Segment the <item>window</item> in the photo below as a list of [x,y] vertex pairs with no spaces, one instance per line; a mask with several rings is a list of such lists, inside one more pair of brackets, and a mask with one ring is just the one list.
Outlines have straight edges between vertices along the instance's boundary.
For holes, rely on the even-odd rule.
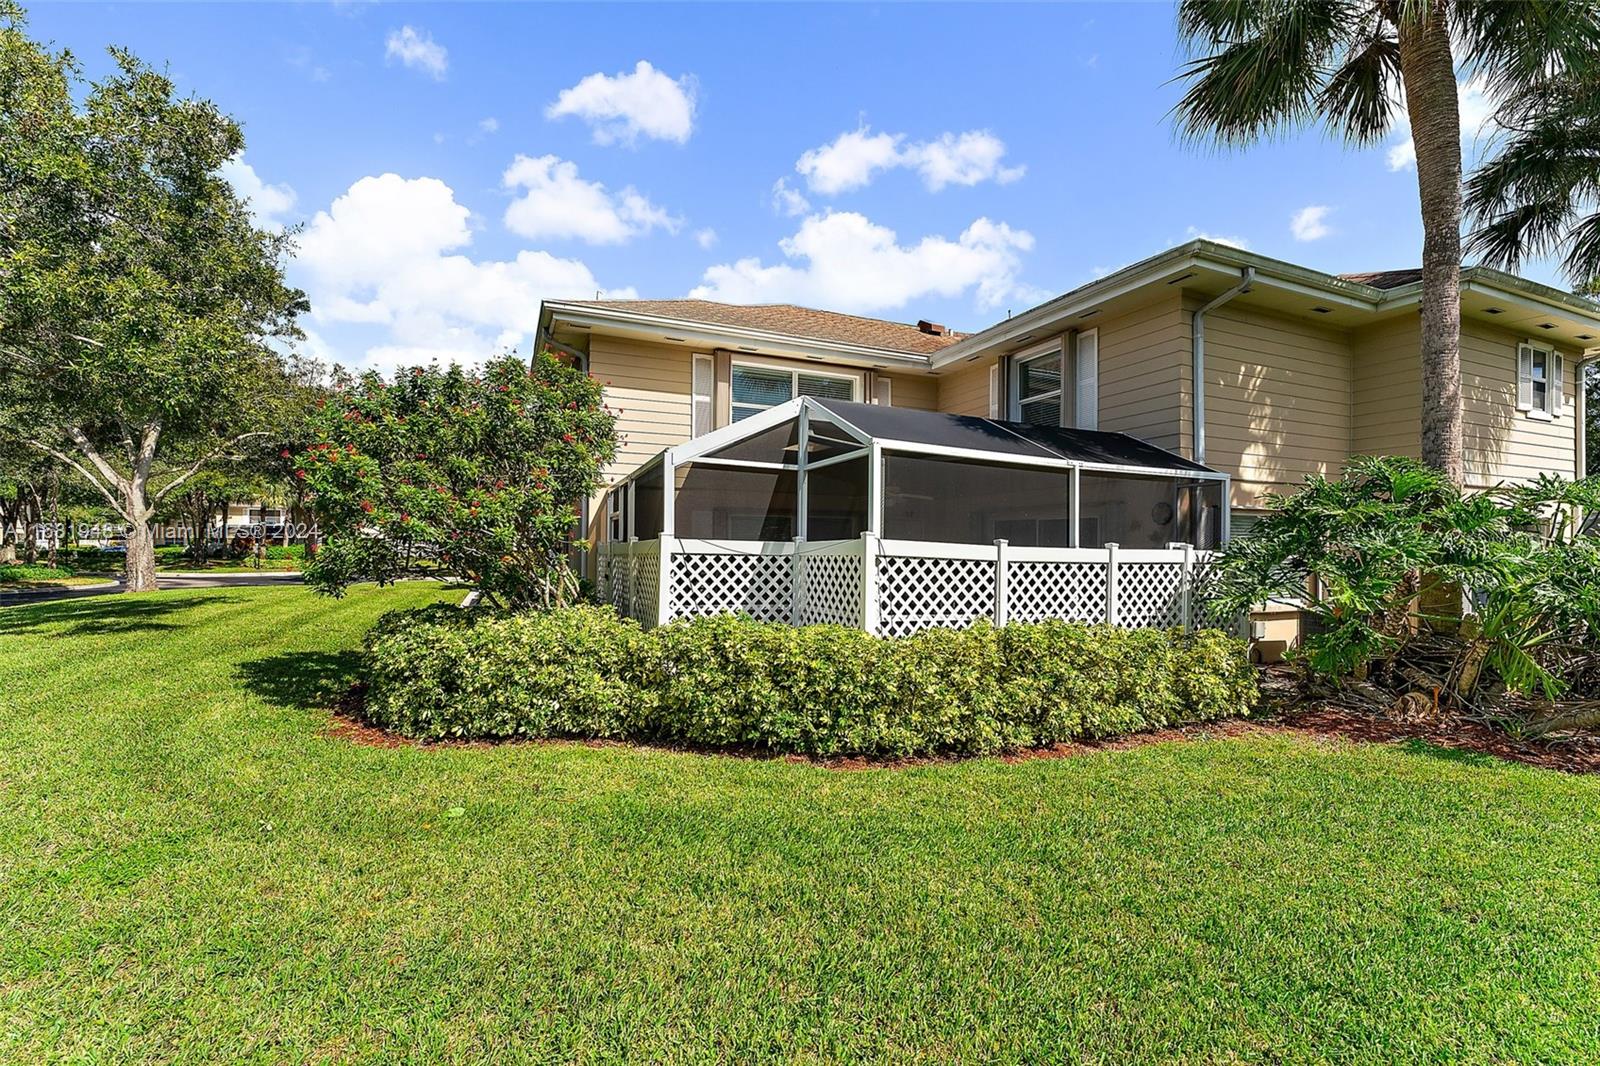
[[1519,345],[1518,358],[1518,409],[1535,418],[1546,419],[1558,417],[1562,414],[1564,403],[1564,360],[1561,354],[1552,349],[1529,342]]
[[857,398],[858,379],[852,376],[783,369],[761,365],[734,364],[731,371],[731,419],[736,422],[769,408],[780,405],[799,395],[852,401]]
[[613,488],[607,495],[607,527],[608,540],[612,542],[621,542],[627,539],[625,515],[625,503],[628,489],[625,483]]
[[1019,421],[1040,425],[1057,426],[1062,425],[1062,374],[1063,366],[1062,349],[1058,341],[1047,350],[1013,359],[1012,366],[1013,399],[1011,417]]

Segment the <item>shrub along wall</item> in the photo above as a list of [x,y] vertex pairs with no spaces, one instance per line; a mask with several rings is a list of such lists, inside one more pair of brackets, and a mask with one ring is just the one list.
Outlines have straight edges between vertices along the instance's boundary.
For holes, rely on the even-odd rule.
[[580,607],[505,617],[442,607],[385,617],[369,635],[367,715],[377,725],[417,738],[622,737],[828,756],[848,754],[903,756],[938,752],[991,753],[1248,714],[1257,689],[1243,642],[1212,630],[1193,634],[1052,622],[927,631],[904,639],[883,639],[838,626],[791,627],[726,616],[674,623],[648,632],[606,608]]

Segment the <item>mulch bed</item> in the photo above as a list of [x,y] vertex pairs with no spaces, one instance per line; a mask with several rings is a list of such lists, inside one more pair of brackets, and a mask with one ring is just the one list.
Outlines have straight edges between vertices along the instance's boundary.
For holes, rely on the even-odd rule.
[[[1403,723],[1332,705],[1288,707],[1256,720],[1235,720],[1163,729],[1111,739],[1059,744],[1000,756],[1006,762],[1018,763],[1041,759],[1069,758],[1097,752],[1129,750],[1152,744],[1202,741],[1266,735],[1293,735],[1367,743],[1424,743],[1446,750],[1483,755],[1567,773],[1600,773],[1600,735],[1587,734],[1542,741],[1522,741],[1473,720],[1445,718],[1433,723]],[[890,769],[938,765],[960,760],[960,756],[932,756],[892,759],[853,756],[819,759],[747,749],[739,750],[607,740],[554,741],[417,741],[368,724],[361,717],[361,690],[353,687],[336,708],[324,735],[364,746],[384,748],[419,747],[490,747],[497,743],[577,744],[593,748],[624,747],[743,758],[779,759],[839,770]]]

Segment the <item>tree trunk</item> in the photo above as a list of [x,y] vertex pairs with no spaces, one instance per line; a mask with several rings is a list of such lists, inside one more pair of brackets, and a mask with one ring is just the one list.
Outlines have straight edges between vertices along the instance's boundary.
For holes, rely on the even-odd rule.
[[1441,3],[1427,3],[1415,17],[1402,19],[1399,29],[1400,63],[1415,150],[1424,235],[1422,261],[1421,340],[1422,401],[1421,445],[1422,459],[1459,485],[1464,481],[1460,347],[1460,280],[1462,205],[1462,158],[1459,104],[1448,26]]
[[127,524],[124,592],[144,592],[158,589],[154,550],[154,535],[151,523],[155,513],[147,500],[145,484],[142,478],[136,477],[124,484],[122,507]]

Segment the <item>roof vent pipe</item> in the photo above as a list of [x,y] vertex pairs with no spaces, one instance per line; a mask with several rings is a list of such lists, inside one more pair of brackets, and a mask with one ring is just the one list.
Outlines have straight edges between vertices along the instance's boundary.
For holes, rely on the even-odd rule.
[[1193,368],[1192,372],[1193,422],[1193,461],[1203,465],[1206,461],[1205,412],[1205,382],[1204,315],[1238,296],[1251,290],[1255,272],[1253,267],[1247,266],[1241,270],[1241,282],[1214,298],[1193,313],[1192,340]]

